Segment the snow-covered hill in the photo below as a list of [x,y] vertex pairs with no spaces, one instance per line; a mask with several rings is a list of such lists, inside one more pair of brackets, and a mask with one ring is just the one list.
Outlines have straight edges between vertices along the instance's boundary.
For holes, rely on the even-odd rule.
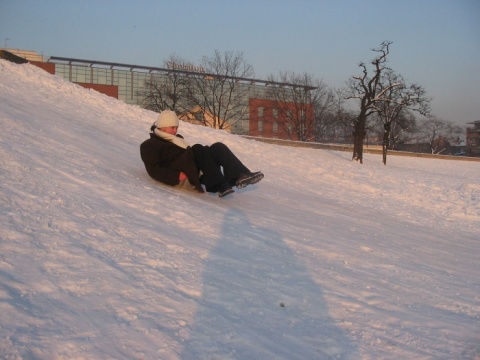
[[179,130],[191,143],[225,142],[252,170],[265,172],[265,180],[222,199],[212,194],[196,194],[167,187],[148,178],[139,155],[139,144],[147,138],[156,114],[77,86],[29,65],[16,65],[0,60],[0,359],[428,359],[480,359],[480,163],[390,156],[386,167],[379,156],[366,154],[363,166],[350,160],[350,153],[267,145],[204,127],[182,124]]

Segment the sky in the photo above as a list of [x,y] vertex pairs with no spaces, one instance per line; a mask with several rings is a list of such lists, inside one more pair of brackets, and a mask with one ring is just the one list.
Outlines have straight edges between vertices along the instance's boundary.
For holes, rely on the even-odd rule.
[[246,61],[253,66],[257,78],[264,79],[269,75],[285,71],[311,74],[333,88],[341,88],[352,75],[360,74],[359,63],[371,61],[376,55],[371,50],[385,41],[392,41],[389,66],[411,83],[421,84],[432,99],[432,112],[435,116],[462,125],[480,119],[480,13],[480,1],[476,0],[290,0],[214,0],[142,1],[104,0],[100,1],[46,0],[0,0],[0,47],[33,50],[46,56],[57,56],[149,66],[162,66],[170,56],[175,55],[197,65],[203,56],[212,56],[216,50],[242,52]]
[[211,193],[200,194],[163,185],[149,177],[140,158],[139,145],[149,137],[149,129],[158,114],[73,84],[29,64],[19,65],[0,59],[0,311],[0,359],[37,359],[195,360],[210,359],[346,360],[449,359],[478,360],[480,355],[480,182],[480,165],[472,160],[389,156],[385,167],[381,155],[365,154],[363,165],[351,160],[351,153],[267,144],[206,127],[181,122],[179,131],[188,142],[208,145],[218,141],[225,143],[251,171],[263,171],[265,179],[223,198]]

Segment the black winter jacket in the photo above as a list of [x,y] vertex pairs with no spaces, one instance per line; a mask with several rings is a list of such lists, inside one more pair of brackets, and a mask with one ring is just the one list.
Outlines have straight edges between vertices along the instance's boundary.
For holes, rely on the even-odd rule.
[[[179,176],[180,172],[184,172],[187,176],[189,181],[195,188],[198,192],[204,192],[199,179],[199,172],[195,162],[194,156],[191,148],[184,149],[167,140],[161,138],[152,133],[149,138],[140,145],[140,153],[142,161],[144,162],[147,173],[154,179],[163,183],[174,186],[179,184]],[[180,134],[176,136],[182,137]]]

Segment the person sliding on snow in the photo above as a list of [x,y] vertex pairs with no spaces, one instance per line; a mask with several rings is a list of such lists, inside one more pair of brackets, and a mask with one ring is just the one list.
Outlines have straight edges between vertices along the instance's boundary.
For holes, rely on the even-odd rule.
[[223,197],[234,192],[233,186],[240,188],[259,182],[265,175],[261,172],[251,172],[233,153],[225,144],[217,142],[209,146],[198,144],[190,146],[178,132],[179,120],[175,112],[170,110],[164,110],[159,115],[158,119],[151,127],[150,139],[145,140],[140,147],[140,152],[142,160],[150,177],[165,184],[185,188],[194,189],[200,193],[204,192],[202,185],[204,185],[207,192],[217,193],[219,197]]

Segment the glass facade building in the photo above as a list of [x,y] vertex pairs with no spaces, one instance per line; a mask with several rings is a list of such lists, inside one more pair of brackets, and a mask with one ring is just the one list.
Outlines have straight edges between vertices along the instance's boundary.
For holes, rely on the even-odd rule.
[[[169,82],[169,74],[173,72],[187,76],[191,74],[197,75],[202,72],[196,66],[186,70],[176,68],[172,69],[113,63],[57,57],[49,57],[48,62],[55,65],[55,74],[71,82],[77,83],[87,87],[91,87],[108,94],[110,88],[115,88],[115,96],[120,100],[133,105],[144,106],[143,97],[147,84]],[[246,112],[246,118],[237,120],[232,126],[231,132],[238,134],[251,134],[252,125],[250,117],[252,104],[257,104],[262,107],[262,99],[268,100],[268,85],[279,85],[287,87],[298,85],[273,82],[255,79],[238,78],[238,86],[243,88],[239,91],[245,95],[244,104],[251,109]],[[260,133],[256,130],[256,136],[278,137],[278,135]],[[254,128],[259,129],[255,124]],[[257,100],[252,103],[252,99]]]
[[101,85],[114,86],[118,87],[118,99],[130,104],[142,105],[142,100],[138,94],[144,90],[146,81],[157,80],[161,79],[162,75],[126,69],[119,69],[95,66],[89,66],[81,64],[71,64],[55,63],[55,74],[75,83],[97,84]]
[[[88,86],[88,84],[104,86],[104,89],[111,87],[118,89],[118,99],[133,105],[144,106],[142,93],[144,93],[148,83],[168,82],[168,75],[173,70],[169,69],[122,64],[98,62],[85,60],[52,57],[47,61],[55,65],[55,74],[71,82],[77,83]],[[244,100],[245,106],[249,106],[249,100],[252,98],[260,99],[266,97],[266,81],[251,79],[243,79],[237,86],[247,87],[249,91],[241,91],[247,95]],[[245,119],[238,119],[232,127],[232,133],[245,134],[249,134],[249,118]],[[191,71],[174,70],[179,73],[184,73],[186,77]]]

